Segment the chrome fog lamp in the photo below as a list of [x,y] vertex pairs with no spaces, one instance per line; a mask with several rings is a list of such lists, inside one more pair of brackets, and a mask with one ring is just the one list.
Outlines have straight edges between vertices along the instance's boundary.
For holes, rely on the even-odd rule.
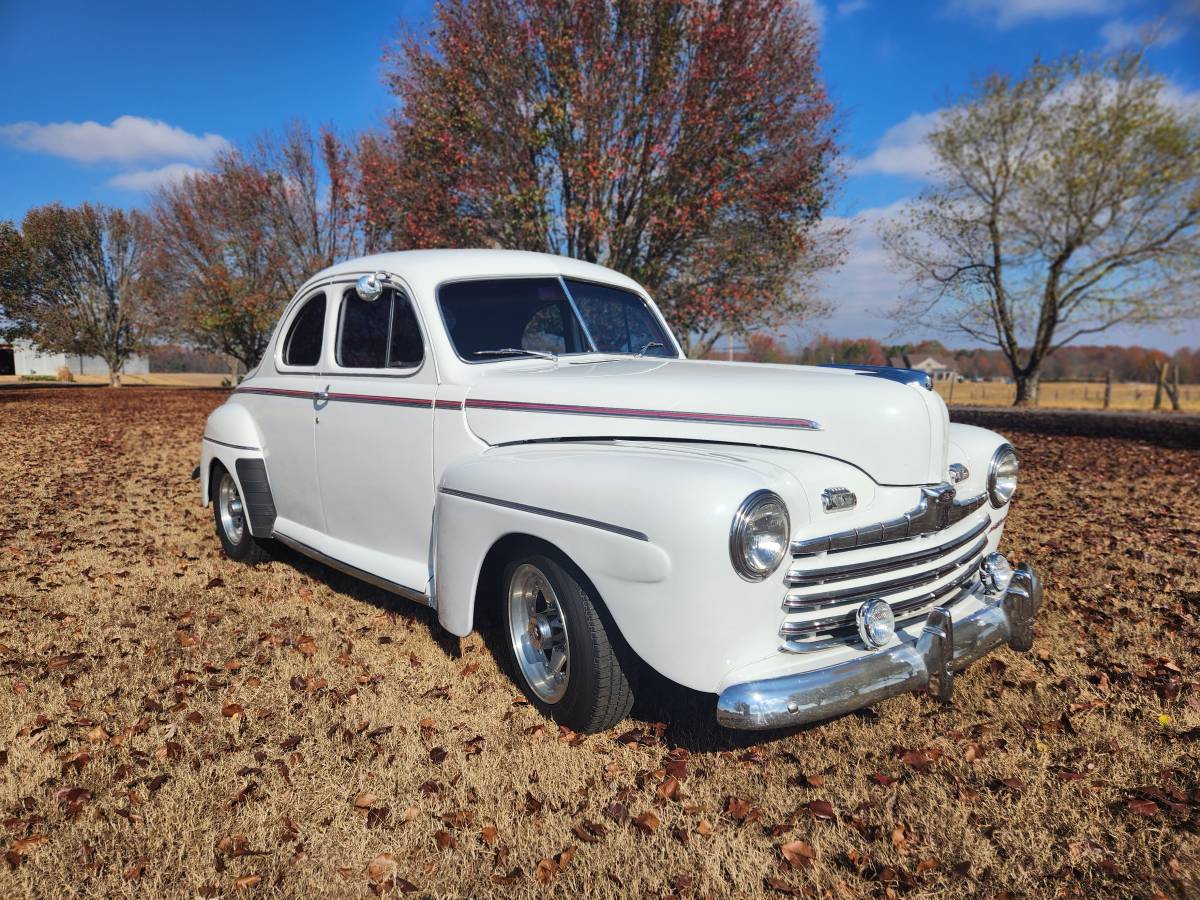
[[996,551],[987,555],[981,563],[980,569],[981,579],[986,590],[992,593],[1003,593],[1011,583],[1013,576],[1013,568],[1005,556]]
[[1009,502],[1017,488],[1018,463],[1014,448],[1009,444],[1003,444],[996,450],[991,459],[988,470],[987,485],[990,501],[993,507],[1000,508]]
[[860,606],[856,613],[856,622],[859,634],[866,645],[871,648],[881,647],[890,641],[895,631],[895,618],[890,604],[884,600],[876,598],[867,601]]
[[759,490],[745,499],[734,516],[730,532],[729,551],[733,566],[741,577],[750,581],[761,581],[774,572],[789,551],[790,523],[786,503],[776,494],[767,490]]

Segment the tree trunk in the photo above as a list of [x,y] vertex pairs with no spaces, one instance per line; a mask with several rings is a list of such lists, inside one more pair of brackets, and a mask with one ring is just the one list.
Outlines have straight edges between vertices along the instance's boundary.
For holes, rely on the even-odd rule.
[[1110,408],[1112,388],[1112,372],[1110,370],[1105,372],[1105,382],[1103,402],[1103,408],[1106,409]]
[[1036,406],[1038,402],[1040,379],[1040,372],[1035,373],[1019,373],[1015,374],[1016,388],[1016,398],[1014,402],[1014,406],[1025,407]]
[[1165,363],[1161,363],[1154,363],[1157,374],[1156,383],[1156,387],[1153,406],[1154,411],[1160,410],[1162,405],[1162,399],[1166,382],[1166,377],[1169,364]]
[[110,388],[119,388],[122,386],[121,379],[121,371],[124,365],[120,363],[115,364],[111,361],[107,361],[110,372]]

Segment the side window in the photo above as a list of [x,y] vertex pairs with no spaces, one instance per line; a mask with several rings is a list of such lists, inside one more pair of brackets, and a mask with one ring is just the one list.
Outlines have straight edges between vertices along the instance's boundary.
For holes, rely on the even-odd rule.
[[374,302],[363,301],[351,287],[344,294],[339,324],[336,354],[338,365],[345,368],[410,368],[419,365],[423,358],[423,346],[415,313],[407,296],[399,291],[390,288]]
[[323,293],[309,299],[292,321],[284,345],[283,362],[290,366],[316,366],[320,360],[326,308],[326,299]]
[[423,344],[415,312],[409,299],[403,292],[393,291],[391,330],[389,344],[388,367],[406,368],[418,366],[423,361]]
[[348,368],[383,368],[386,364],[390,303],[389,298],[390,291],[371,302],[364,301],[352,287],[344,293],[339,325],[336,357],[339,365]]

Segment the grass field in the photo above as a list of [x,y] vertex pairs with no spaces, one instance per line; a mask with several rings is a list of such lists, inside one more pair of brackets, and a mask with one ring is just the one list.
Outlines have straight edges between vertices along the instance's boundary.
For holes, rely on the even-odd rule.
[[[1103,409],[1104,383],[1048,382],[1041,385],[1039,406],[1043,408],[1086,409]],[[937,383],[934,388],[948,403],[968,405],[1012,405],[1015,398],[1015,385],[1000,383]],[[1110,404],[1112,410],[1147,411],[1152,409],[1156,387],[1153,383],[1113,383]],[[1184,412],[1200,412],[1200,385],[1180,385],[1180,404]],[[1170,399],[1164,393],[1163,408],[1170,410]]]
[[[127,374],[122,376],[123,385],[131,386],[190,387],[204,387],[208,388],[219,387],[231,380],[229,374],[213,373],[153,373],[144,375]],[[84,385],[108,385],[109,379],[105,376],[84,376],[76,375],[73,383]],[[8,384],[23,383],[19,376],[0,376],[0,385]]]
[[999,651],[957,678],[953,706],[910,695],[805,731],[767,735],[729,733],[712,724],[713,699],[648,678],[633,717],[608,733],[587,737],[564,732],[522,703],[477,636],[458,641],[439,631],[433,614],[292,555],[251,570],[223,558],[190,479],[204,417],[223,396],[205,391],[136,390],[0,392],[0,812],[0,896],[369,896],[393,892],[425,896],[705,896],[787,894],[842,897],[1197,897],[1200,891],[1200,454],[1114,440],[1011,435],[1022,458],[1022,482],[1006,534],[1006,552],[1039,568],[1048,588],[1034,654]]

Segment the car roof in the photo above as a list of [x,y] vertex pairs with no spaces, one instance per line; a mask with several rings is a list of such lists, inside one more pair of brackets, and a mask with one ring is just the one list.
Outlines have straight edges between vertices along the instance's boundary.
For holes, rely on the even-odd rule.
[[495,249],[428,249],[388,252],[355,258],[324,269],[309,279],[310,283],[341,276],[377,271],[392,272],[406,279],[415,286],[432,287],[444,281],[492,276],[546,275],[571,277],[602,282],[642,291],[639,285],[631,279],[609,268],[569,257],[526,251]]

